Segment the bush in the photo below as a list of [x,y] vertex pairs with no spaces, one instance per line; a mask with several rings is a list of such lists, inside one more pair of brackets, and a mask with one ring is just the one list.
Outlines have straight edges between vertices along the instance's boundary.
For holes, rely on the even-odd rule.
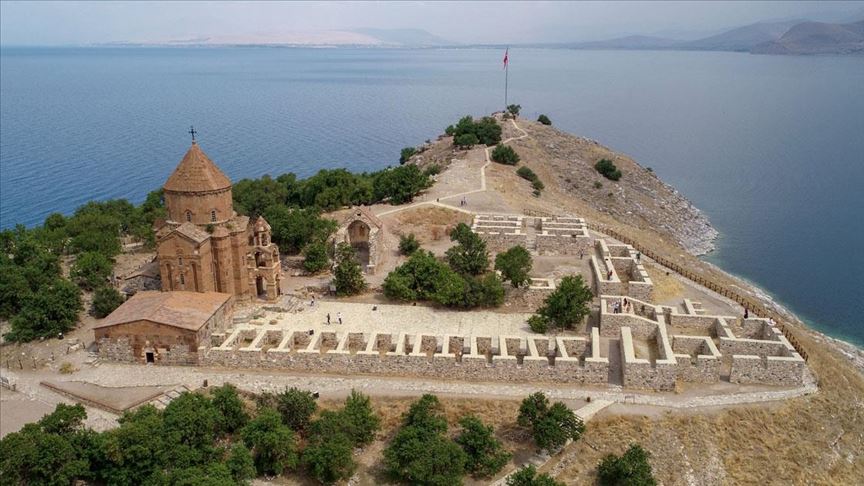
[[399,246],[398,246],[400,254],[404,255],[409,256],[419,249],[420,245],[413,233],[407,235],[403,235],[400,237]]
[[324,484],[331,484],[343,479],[349,479],[357,466],[353,459],[353,443],[344,435],[337,433],[336,434],[324,437],[317,436],[312,439],[303,452],[301,461],[312,477]]
[[502,253],[496,254],[495,263],[495,270],[501,272],[503,280],[510,281],[513,287],[516,288],[530,283],[529,273],[532,267],[532,258],[529,252],[522,246],[517,245]]
[[435,396],[426,394],[413,404],[403,416],[403,424],[384,452],[384,464],[389,474],[397,480],[415,484],[443,485],[461,484],[461,477],[464,473],[467,457],[464,451],[454,442],[446,438],[447,423],[442,414],[440,403]]
[[254,463],[258,474],[280,475],[287,470],[296,468],[299,460],[297,454],[294,434],[290,428],[283,424],[279,412],[266,408],[259,411],[258,415],[253,419],[242,429],[240,434],[246,446],[252,450]]
[[591,312],[588,306],[593,297],[591,291],[584,282],[581,275],[563,277],[557,288],[544,300],[544,304],[537,310],[537,314],[545,318],[549,325],[553,325],[562,329],[571,328]]
[[286,206],[277,205],[268,207],[265,212],[265,217],[271,226],[273,241],[279,245],[281,251],[291,254],[296,254],[308,245],[317,242],[325,242],[330,235],[335,231],[338,225],[334,220],[320,217],[320,212],[316,209],[292,209]]
[[303,266],[306,271],[312,273],[316,273],[328,267],[329,263],[329,259],[327,253],[327,247],[324,241],[314,241],[306,246],[303,251],[304,257]]
[[451,234],[451,241],[457,241],[457,245],[447,250],[446,255],[447,260],[451,268],[458,273],[469,275],[478,275],[485,272],[488,267],[488,252],[486,249],[486,243],[464,223],[459,223]]
[[653,486],[657,484],[648,461],[650,454],[640,446],[632,443],[625,453],[619,457],[613,454],[607,455],[600,463],[598,467],[599,483],[603,486]]
[[311,392],[292,387],[276,395],[275,397],[276,409],[280,414],[282,423],[296,431],[304,430],[309,425],[311,417],[317,409],[316,399]]
[[521,105],[515,104],[511,104],[506,107],[507,113],[508,113],[514,117],[518,116],[521,110]]
[[[491,117],[484,117],[480,120],[475,122],[471,116],[465,116],[455,125],[448,126],[444,133],[454,136],[454,144],[461,147],[458,137],[463,137],[470,134],[476,136],[476,141],[468,145],[473,145],[479,143],[489,146],[495,145],[501,141],[502,130],[495,119]],[[466,141],[472,139],[462,138]]]
[[400,155],[400,164],[405,164],[411,157],[417,153],[417,149],[413,147],[406,147],[401,150]]
[[364,279],[362,269],[356,259],[356,255],[355,251],[348,243],[342,242],[337,245],[335,259],[334,277],[333,282],[336,288],[336,294],[339,296],[355,295],[363,291],[367,285]]
[[496,162],[507,165],[516,165],[520,160],[520,158],[513,148],[499,143],[491,152],[491,159]]
[[538,475],[534,465],[529,464],[529,465],[521,468],[518,472],[514,473],[507,478],[506,483],[507,486],[563,486],[565,484],[554,480],[552,477],[545,473]]
[[540,315],[534,315],[531,316],[528,320],[529,327],[533,332],[541,334],[545,334],[548,330],[548,322],[546,318]]
[[78,313],[82,308],[80,289],[70,281],[57,277],[51,284],[40,288],[38,292],[28,294],[21,304],[21,310],[10,320],[11,330],[6,336],[10,341],[26,342],[41,337],[54,337],[73,328],[78,319]]
[[539,448],[551,453],[561,449],[566,443],[568,439],[578,440],[584,432],[585,428],[583,422],[567,406],[560,402],[556,402],[550,406],[548,399],[542,392],[537,392],[525,398],[520,406],[517,422],[520,426],[530,428],[534,442]]
[[430,177],[439,174],[441,171],[441,167],[437,164],[434,164],[427,166],[425,170],[422,172],[428,177]]
[[93,252],[86,252],[79,255],[70,270],[70,276],[79,286],[86,290],[93,290],[108,283],[108,279],[112,272],[113,265],[110,259],[101,253]]
[[465,133],[467,134],[457,135],[454,139],[454,145],[460,148],[465,149],[471,148],[472,146],[477,144],[480,142],[476,135],[472,133]]
[[537,121],[542,124],[548,126],[552,124],[551,120],[544,114],[540,114],[537,120]]
[[245,426],[249,420],[249,416],[245,409],[245,406],[237,391],[236,387],[227,383],[222,386],[211,389],[212,402],[218,413],[217,426],[217,430],[222,433],[231,434]]
[[544,184],[540,181],[537,175],[529,168],[522,166],[517,171],[517,175],[531,182],[534,190],[535,195],[539,195],[539,192],[545,188]]
[[105,285],[97,288],[94,294],[92,304],[92,314],[98,318],[103,318],[107,316],[124,302],[123,296],[115,288]]
[[256,472],[254,463],[251,452],[241,441],[232,445],[226,463],[232,477],[237,484],[246,484],[248,480],[254,478]]
[[601,182],[597,181],[595,181],[593,185],[595,189],[599,189],[603,186]]
[[380,419],[373,411],[369,397],[352,389],[351,394],[347,399],[341,413],[344,419],[343,424],[343,430],[356,446],[360,446],[367,445],[374,440],[375,434],[380,427]]
[[459,421],[462,431],[455,439],[456,443],[460,445],[467,456],[466,469],[477,477],[490,477],[499,472],[510,459],[512,455],[503,449],[501,442],[495,438],[492,427],[486,425],[479,419],[472,415],[463,416]]
[[616,181],[620,179],[622,175],[621,171],[617,169],[617,168],[611,160],[605,158],[600,160],[595,164],[595,168],[599,173],[605,177],[610,180]]

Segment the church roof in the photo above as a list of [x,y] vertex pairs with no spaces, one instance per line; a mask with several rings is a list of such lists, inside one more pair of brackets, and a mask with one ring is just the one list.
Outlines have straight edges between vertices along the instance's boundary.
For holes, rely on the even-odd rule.
[[203,293],[184,291],[163,292],[155,291],[139,292],[122,304],[99,324],[95,325],[94,329],[116,326],[136,321],[145,320],[174,327],[195,331],[199,330],[232,296],[224,293],[208,292]]
[[352,222],[356,220],[363,220],[367,223],[380,229],[383,227],[383,222],[366,206],[352,206],[350,212],[343,222],[343,226],[347,226]]
[[204,192],[231,188],[231,181],[209,158],[201,149],[197,143],[193,142],[181,161],[163,186],[165,190],[177,192]]
[[194,224],[189,222],[185,222],[177,227],[174,231],[183,235],[197,243],[201,243],[210,237],[210,234],[204,231],[199,228]]

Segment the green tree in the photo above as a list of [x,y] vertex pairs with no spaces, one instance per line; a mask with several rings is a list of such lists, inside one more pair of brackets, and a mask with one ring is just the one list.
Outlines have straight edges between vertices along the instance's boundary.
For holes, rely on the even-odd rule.
[[312,273],[316,273],[326,268],[329,264],[329,259],[327,253],[327,247],[324,241],[313,241],[306,246],[303,251],[304,257],[303,264],[305,271]]
[[413,233],[408,234],[400,236],[399,246],[398,246],[400,254],[404,255],[409,256],[413,253],[420,248],[420,244]]
[[545,300],[543,305],[537,310],[537,314],[544,317],[549,324],[563,329],[572,327],[580,322],[590,312],[589,305],[593,297],[591,291],[584,282],[581,275],[563,277],[556,289]]
[[334,277],[333,281],[336,288],[336,292],[338,296],[354,295],[363,291],[367,285],[363,276],[363,272],[356,258],[356,254],[353,248],[347,243],[342,242],[337,245],[335,259]]
[[283,424],[279,413],[274,410],[265,408],[241,430],[240,434],[246,446],[252,450],[256,469],[259,474],[280,475],[287,470],[296,468],[299,460],[297,454],[294,433],[289,427]]
[[37,424],[28,424],[18,432],[10,433],[0,441],[0,475],[4,484],[32,484],[66,486],[87,473],[89,465],[86,459],[82,458],[71,440],[61,435],[47,432]]
[[335,221],[320,217],[319,210],[313,208],[301,209],[292,209],[285,206],[270,206],[265,211],[265,217],[271,226],[273,241],[279,245],[281,251],[291,254],[296,254],[307,245],[313,242],[324,242],[336,229],[338,225]]
[[620,179],[622,175],[622,173],[615,165],[611,160],[605,158],[600,160],[595,164],[595,168],[598,172],[609,180],[616,181]]
[[376,433],[380,427],[380,419],[377,414],[373,411],[369,397],[352,389],[350,396],[346,400],[344,407],[340,413],[344,417],[343,429],[347,436],[358,446],[367,445],[373,441]]
[[508,113],[514,117],[514,118],[518,116],[521,110],[521,105],[515,104],[511,104],[506,107],[507,109],[507,113]]
[[459,420],[462,430],[455,440],[460,445],[467,456],[466,469],[477,477],[490,477],[499,472],[510,459],[512,455],[503,449],[501,442],[495,438],[492,426],[487,426],[479,419],[472,415],[466,415]]
[[131,412],[126,412],[118,421],[120,426],[103,433],[101,439],[101,451],[100,466],[96,472],[96,478],[106,484],[130,486],[158,480],[164,469],[170,451],[163,433],[163,424],[162,413],[151,405],[145,405]]
[[246,484],[250,480],[254,478],[256,472],[254,463],[251,452],[242,442],[237,442],[231,446],[226,463],[232,477],[235,482],[241,484]]
[[92,252],[86,252],[77,256],[75,263],[71,266],[70,276],[78,285],[87,290],[92,290],[107,284],[108,278],[112,274],[113,264],[107,257],[100,253]]
[[0,255],[0,273],[4,277],[0,279],[0,318],[7,319],[13,316],[19,312],[23,303],[31,294],[31,290],[23,268],[16,265],[5,255]]
[[537,120],[537,121],[542,124],[548,126],[552,124],[551,120],[544,114],[540,114]]
[[464,223],[459,223],[451,234],[451,241],[456,241],[457,245],[447,250],[446,257],[451,268],[458,273],[470,275],[478,275],[483,273],[487,270],[489,262],[489,257],[485,242]]
[[486,116],[474,124],[474,132],[480,141],[487,146],[493,146],[501,141],[502,131],[501,127],[493,117]]
[[229,383],[227,383],[220,387],[216,387],[211,390],[212,400],[213,405],[218,413],[216,426],[216,430],[224,434],[231,434],[245,426],[249,419],[249,415],[246,411],[244,403],[240,397],[236,387]]
[[530,428],[534,442],[541,449],[551,452],[557,451],[565,445],[568,439],[578,440],[584,432],[584,423],[567,406],[560,402],[556,402],[550,406],[548,398],[540,391],[525,398],[521,404],[517,421],[520,426]]
[[104,285],[97,288],[94,294],[92,304],[92,314],[98,318],[103,318],[107,316],[124,302],[123,296],[115,288],[105,285]]
[[351,440],[343,434],[338,433],[324,437],[315,436],[303,451],[302,460],[303,465],[315,479],[324,484],[331,484],[342,479],[348,479],[356,468],[356,464],[353,459],[353,445]]
[[632,444],[621,457],[609,453],[600,463],[598,469],[599,483],[603,486],[653,486],[657,484],[652,472],[651,466],[648,461],[650,454],[637,444]]
[[519,156],[512,147],[503,144],[499,144],[491,151],[491,159],[496,162],[507,165],[516,165],[520,160]]
[[173,469],[168,472],[167,477],[163,483],[174,486],[235,486],[236,483],[227,465],[218,462],[214,462],[197,466]]
[[394,205],[411,202],[418,193],[432,184],[429,177],[422,172],[419,167],[412,164],[386,169],[375,174],[373,178],[373,192],[375,201],[387,200]]
[[476,135],[472,133],[465,133],[454,137],[454,145],[460,148],[465,149],[471,148],[474,144],[475,145],[481,142]]
[[564,483],[556,481],[550,476],[545,473],[538,475],[535,466],[529,464],[528,466],[523,467],[518,471],[510,475],[506,481],[507,486],[564,486]]
[[285,425],[296,431],[301,431],[307,428],[317,408],[316,399],[312,392],[292,387],[283,391],[276,395],[276,408],[281,415],[282,421]]
[[495,270],[500,271],[503,279],[510,282],[516,288],[526,285],[530,282],[529,274],[532,268],[532,258],[529,252],[522,245],[517,245],[502,253],[496,254],[495,263]]
[[406,147],[401,150],[400,155],[400,164],[405,164],[411,157],[417,153],[417,149],[414,147]]
[[265,175],[256,180],[248,179],[242,179],[234,184],[232,190],[233,200],[237,211],[252,217],[264,214],[267,209],[276,206],[283,206],[288,203],[290,195],[288,184],[272,179],[269,175]]
[[66,332],[73,328],[78,319],[78,313],[82,308],[80,289],[72,283],[62,278],[57,278],[53,283],[26,297],[18,314],[10,320],[12,330],[6,336],[9,340],[23,342],[40,337],[52,337],[62,332]]
[[211,461],[216,453],[214,443],[217,432],[217,425],[219,421],[219,412],[209,398],[203,395],[196,393],[185,392],[170,402],[163,413],[164,434],[171,448],[170,459],[173,465],[180,467],[189,467],[203,464]]

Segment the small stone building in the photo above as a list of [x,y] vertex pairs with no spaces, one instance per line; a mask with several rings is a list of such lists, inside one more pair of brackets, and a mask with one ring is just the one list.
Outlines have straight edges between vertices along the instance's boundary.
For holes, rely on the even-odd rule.
[[350,212],[341,225],[336,234],[335,243],[345,242],[350,244],[355,249],[359,263],[367,274],[374,274],[377,267],[381,265],[385,252],[383,248],[383,222],[365,206],[351,207]]
[[233,209],[231,182],[200,148],[194,141],[191,147],[163,186],[165,202],[168,215],[167,220],[156,224],[157,255],[163,291],[223,292],[244,300],[253,297],[274,301],[280,294],[281,267],[278,247],[272,242],[270,226],[262,216],[252,222],[248,216],[238,215]]
[[198,346],[209,346],[212,333],[225,331],[233,316],[233,296],[225,293],[177,291],[171,292],[146,291],[138,293],[125,302],[94,328],[95,341],[98,345],[101,358],[114,361],[165,364],[198,364]]

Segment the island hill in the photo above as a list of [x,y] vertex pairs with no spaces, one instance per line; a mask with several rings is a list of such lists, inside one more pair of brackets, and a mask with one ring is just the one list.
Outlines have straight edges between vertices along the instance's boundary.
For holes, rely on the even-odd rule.
[[[403,150],[401,166],[369,175],[327,170],[303,181],[286,174],[203,190],[220,196],[215,220],[197,190],[174,186],[172,198],[155,193],[139,208],[114,202],[90,205],[69,218],[51,217],[43,228],[4,234],[5,268],[28,280],[44,245],[68,255],[69,275],[102,320],[88,315],[63,272],[51,281],[52,265],[36,295],[61,297],[74,312],[64,340],[6,345],[20,360],[4,363],[13,382],[30,397],[56,404],[62,395],[88,405],[87,425],[99,424],[101,409],[117,413],[150,403],[166,410],[146,420],[171,421],[191,409],[204,410],[208,399],[224,407],[232,389],[199,390],[203,378],[213,385],[230,382],[259,404],[249,428],[233,428],[226,437],[250,447],[211,461],[239,462],[251,454],[257,474],[307,475],[324,482],[356,474],[360,481],[419,480],[408,456],[423,457],[436,464],[445,457],[462,457],[447,467],[449,483],[460,482],[464,473],[487,479],[513,473],[526,459],[514,459],[507,451],[543,449],[556,452],[568,437],[577,440],[541,465],[541,472],[567,482],[614,481],[618,462],[601,462],[606,454],[622,455],[631,443],[642,446],[627,452],[628,465],[667,484],[679,484],[685,476],[709,484],[767,481],[849,483],[861,476],[861,443],[843,438],[861,433],[857,404],[864,391],[864,377],[841,353],[755,289],[695,257],[709,249],[716,233],[697,209],[648,169],[594,141],[559,132],[545,116],[538,123],[511,114],[458,121],[435,141]],[[386,419],[377,435],[325,439],[326,413],[308,430],[278,403],[308,403],[310,395],[282,389],[294,385],[321,392],[323,408],[342,410],[329,399],[361,386],[373,399],[359,426],[378,429],[369,412]],[[227,238],[246,272],[229,294],[206,287],[187,257]],[[17,308],[3,301],[16,341],[54,332],[35,304],[51,309],[54,302],[27,295]],[[305,448],[286,438],[283,458],[267,457],[250,431],[280,417],[267,415],[269,405],[281,411],[283,426],[294,428]],[[467,412],[495,427],[486,457],[468,454],[466,430],[480,433],[476,423],[458,419]],[[101,231],[101,217],[114,214],[129,235],[123,246]],[[218,167],[202,153],[192,153],[193,165],[219,183]],[[460,434],[454,442],[439,428],[418,430],[430,414]],[[110,462],[90,464],[94,475],[123,474],[128,466]],[[405,438],[419,432],[437,446],[412,452]],[[554,421],[561,434],[548,435],[532,425],[532,416]],[[397,395],[440,394],[415,402],[405,417],[393,420],[413,402]],[[110,287],[105,282],[103,258],[115,261]],[[342,408],[363,411],[363,396],[351,398]],[[352,459],[351,447],[379,442]],[[549,389],[554,406],[531,393]],[[133,295],[124,303],[111,297],[120,290]],[[277,268],[282,272],[261,280],[254,276]],[[255,379],[237,375],[237,371],[255,368]],[[5,411],[30,402],[3,401]],[[209,262],[217,268],[221,261],[210,250]],[[170,474],[181,474],[176,465],[164,464]],[[190,216],[176,202],[196,208]],[[137,420],[115,429],[131,431]],[[808,463],[833,465],[816,471]],[[95,359],[78,349],[93,349]]]

